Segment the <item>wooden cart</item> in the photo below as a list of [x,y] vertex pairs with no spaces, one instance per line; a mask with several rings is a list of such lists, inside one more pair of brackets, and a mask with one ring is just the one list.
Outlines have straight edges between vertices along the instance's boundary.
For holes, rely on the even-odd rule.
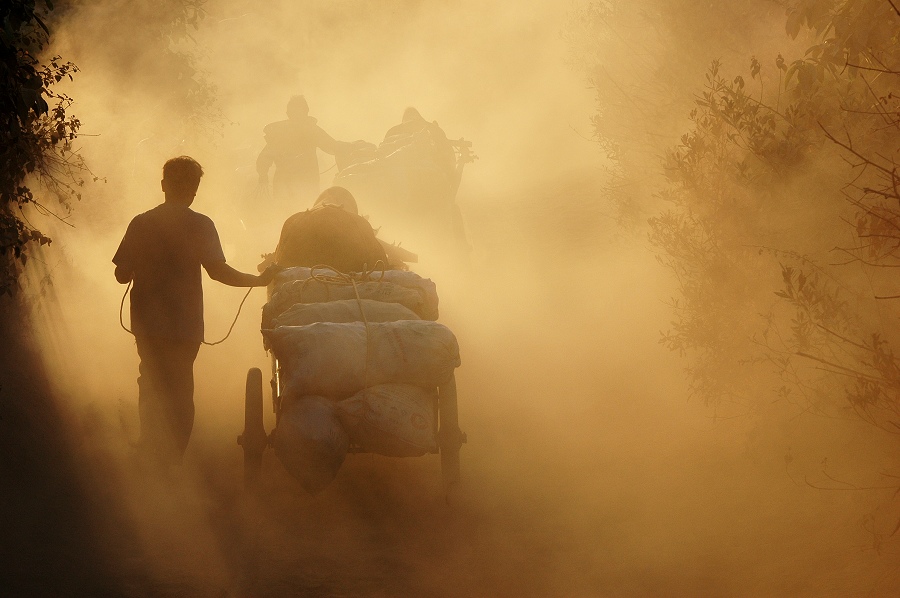
[[[276,418],[275,428],[269,433],[266,432],[263,421],[263,378],[260,368],[250,368],[246,379],[244,432],[238,437],[238,444],[242,446],[244,454],[244,469],[245,487],[249,489],[255,487],[258,478],[265,449],[272,444],[280,421],[282,401],[282,388],[278,361],[273,354],[271,388],[273,407]],[[465,433],[460,430],[458,422],[457,390],[454,376],[448,382],[438,387],[436,416],[433,429],[437,443],[437,449],[432,452],[440,455],[443,484],[446,493],[460,481],[460,448],[467,441]],[[348,453],[362,453],[367,452],[360,447],[351,443]]]

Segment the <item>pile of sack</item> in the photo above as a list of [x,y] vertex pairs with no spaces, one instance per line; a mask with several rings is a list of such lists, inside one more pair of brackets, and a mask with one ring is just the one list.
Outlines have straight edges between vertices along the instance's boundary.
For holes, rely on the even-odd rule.
[[311,493],[319,492],[332,481],[352,444],[364,451],[390,456],[417,456],[437,451],[437,387],[450,381],[460,362],[458,342],[452,332],[438,322],[438,299],[434,283],[408,271],[390,270],[353,278],[328,269],[296,267],[281,272],[263,312],[262,330],[265,346],[279,361],[281,388],[280,418],[274,436],[274,450],[285,467]]

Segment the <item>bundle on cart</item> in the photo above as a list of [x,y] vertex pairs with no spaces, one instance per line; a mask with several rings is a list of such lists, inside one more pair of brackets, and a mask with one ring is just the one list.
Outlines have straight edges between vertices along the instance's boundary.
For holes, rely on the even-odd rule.
[[265,334],[281,367],[281,382],[285,393],[303,395],[319,395],[337,399],[346,398],[369,386],[394,382],[433,388],[448,381],[460,363],[459,350],[456,338],[448,328],[435,322],[419,320],[403,320],[394,322],[366,323],[361,322],[339,323],[322,322],[301,326],[281,326]]
[[435,284],[429,279],[423,278],[412,272],[400,270],[388,270],[370,274],[351,284],[340,275],[332,270],[319,268],[294,267],[281,272],[275,280],[275,288],[263,310],[262,329],[271,328],[275,318],[297,304],[327,302],[340,300],[361,299],[400,304],[417,314],[421,319],[438,320],[438,298]]
[[[319,492],[334,478],[348,452],[369,452],[395,457],[416,456],[443,451],[444,445],[456,450],[456,466],[461,435],[456,422],[454,371],[460,364],[458,340],[448,328],[437,322],[438,300],[434,283],[408,271],[385,271],[367,275],[346,275],[326,269],[292,268],[279,274],[263,312],[263,342],[276,359],[276,429],[271,440],[281,463],[311,493]],[[452,426],[442,421],[441,388],[452,388]],[[450,444],[439,441],[450,430],[456,432]]]

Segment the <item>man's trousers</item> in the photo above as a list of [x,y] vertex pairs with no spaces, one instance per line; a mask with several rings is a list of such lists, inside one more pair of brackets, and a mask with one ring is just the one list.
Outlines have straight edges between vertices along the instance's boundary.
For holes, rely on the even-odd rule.
[[199,350],[200,343],[196,341],[187,341],[156,337],[136,337],[138,354],[140,358],[139,395],[139,409],[141,433],[140,447],[162,464],[179,464],[189,442],[194,419],[193,382],[193,365]]

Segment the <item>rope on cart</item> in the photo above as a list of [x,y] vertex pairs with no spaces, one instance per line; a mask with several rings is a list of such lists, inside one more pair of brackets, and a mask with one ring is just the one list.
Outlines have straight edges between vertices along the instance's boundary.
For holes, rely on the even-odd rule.
[[[240,303],[234,319],[225,336],[217,342],[211,342],[201,341],[202,344],[209,346],[217,345],[223,343],[230,335],[238,319],[244,304],[250,293],[254,287],[250,287]],[[124,305],[126,297],[127,297],[133,281],[129,281],[120,303],[119,316],[120,325],[125,331],[134,336],[134,334],[132,330],[125,326],[123,317]]]
[[[369,367],[371,348],[371,333],[368,321],[364,311],[362,302],[357,285],[357,278],[361,282],[381,282],[385,273],[385,263],[379,259],[372,270],[368,270],[367,263],[364,267],[364,271],[360,273],[344,273],[326,265],[317,265],[311,268],[309,277],[301,288],[301,293],[307,282],[315,280],[326,285],[326,290],[330,284],[346,285],[352,285],[366,332],[366,352],[364,368],[364,387],[369,387]],[[329,270],[334,274],[316,273],[317,269]],[[371,279],[371,275],[380,271],[380,275],[377,280]]]

